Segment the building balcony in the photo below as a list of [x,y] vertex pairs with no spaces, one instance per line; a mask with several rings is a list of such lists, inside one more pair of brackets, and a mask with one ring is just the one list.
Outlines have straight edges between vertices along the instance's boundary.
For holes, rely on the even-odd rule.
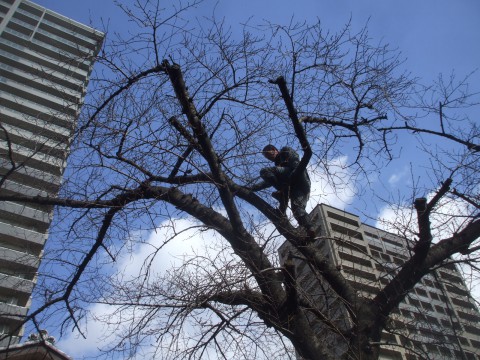
[[24,253],[28,253],[37,257],[40,256],[42,249],[47,237],[45,233],[35,231],[12,225],[11,223],[0,222],[0,246],[16,250]]
[[2,123],[17,127],[22,131],[25,131],[33,133],[40,138],[47,138],[53,141],[67,143],[72,129],[57,124],[49,119],[45,120],[37,116],[33,117],[12,108],[0,105],[0,109],[2,113]]
[[0,272],[0,288],[8,291],[14,293],[28,294],[29,295],[32,293],[34,285],[34,281],[24,279],[16,276],[5,274]]
[[[41,170],[35,169],[28,166],[23,166],[16,169],[14,174],[9,175],[10,180],[35,188],[45,189],[44,190],[50,193],[57,193],[60,183],[60,177]],[[0,158],[0,176],[4,176],[11,168],[11,163],[6,159]]]
[[20,321],[27,315],[28,309],[28,308],[0,302],[0,319],[10,319],[15,321]]
[[0,246],[0,263],[11,263],[13,266],[21,268],[25,267],[28,272],[36,271],[39,265],[40,261],[38,257],[28,253]]

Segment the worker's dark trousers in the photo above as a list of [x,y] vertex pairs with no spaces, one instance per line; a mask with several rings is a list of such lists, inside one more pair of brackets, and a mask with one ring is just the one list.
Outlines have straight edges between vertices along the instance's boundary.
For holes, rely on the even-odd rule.
[[[291,201],[291,207],[293,214],[299,225],[309,228],[309,216],[305,209],[307,203],[309,198],[310,188],[303,188],[293,183],[290,187],[290,192],[289,197]],[[261,178],[268,184],[272,186],[279,191],[285,191],[288,187],[289,176],[291,172],[289,168],[276,166],[274,167],[263,168],[260,172]]]

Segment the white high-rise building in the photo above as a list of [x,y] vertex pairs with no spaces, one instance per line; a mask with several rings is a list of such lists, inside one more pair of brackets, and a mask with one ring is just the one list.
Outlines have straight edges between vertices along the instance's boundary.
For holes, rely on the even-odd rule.
[[[102,43],[104,34],[27,0],[0,0],[0,194],[45,195],[56,194],[59,188],[76,120],[85,95],[86,88],[93,63]],[[22,321],[28,310],[39,264],[52,216],[51,207],[28,205],[12,202],[0,202],[0,346],[18,342],[23,330]]]
[[[391,317],[390,327],[392,331],[383,333],[380,359],[408,360],[431,359],[443,359],[480,360],[480,314],[455,264],[450,262],[426,275],[406,297]],[[313,221],[319,226],[322,238],[317,244],[324,254],[330,259],[356,290],[366,297],[373,297],[391,278],[409,257],[409,247],[406,239],[362,223],[358,216],[320,203],[311,213]],[[353,325],[340,297],[317,277],[313,276],[309,267],[297,257],[293,257],[296,270],[296,280],[306,297],[319,313],[324,314],[339,330],[347,330]],[[327,330],[324,324],[313,319],[318,331],[323,335],[327,344],[331,344],[331,350],[339,355],[346,350],[347,343],[340,335]],[[296,250],[286,241],[279,249],[280,258],[282,262]]]

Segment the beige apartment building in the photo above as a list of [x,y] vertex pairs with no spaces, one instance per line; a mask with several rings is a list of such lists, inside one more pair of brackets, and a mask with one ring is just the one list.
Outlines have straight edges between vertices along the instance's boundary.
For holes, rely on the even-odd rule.
[[[408,295],[397,311],[393,314],[390,327],[396,331],[384,332],[382,340],[384,344],[381,348],[381,359],[409,360],[422,359],[447,359],[480,360],[480,314],[455,264],[449,263],[427,275]],[[406,239],[362,223],[358,216],[320,203],[312,212],[311,216],[320,228],[324,239],[317,242],[324,254],[329,257],[352,285],[367,298],[377,292],[409,257]],[[310,298],[328,318],[334,320],[339,329],[348,329],[351,325],[350,319],[343,306],[339,306],[343,301],[327,286],[320,286],[305,263],[296,258],[295,263],[296,267],[297,281],[306,296]],[[340,355],[345,350],[338,345],[346,343],[329,332],[326,332],[322,324],[318,321],[317,332],[325,331],[326,343],[332,344],[332,350]],[[283,262],[292,250],[291,244],[285,242],[279,249],[280,258]],[[320,297],[323,301],[314,301]]]

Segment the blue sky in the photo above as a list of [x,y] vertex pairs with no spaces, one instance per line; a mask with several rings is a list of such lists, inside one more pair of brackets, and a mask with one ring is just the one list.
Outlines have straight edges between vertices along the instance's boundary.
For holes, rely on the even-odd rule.
[[[234,28],[251,17],[256,21],[266,20],[276,23],[288,23],[293,15],[297,21],[314,21],[319,18],[325,27],[334,31],[339,29],[351,18],[354,29],[360,29],[368,22],[369,32],[374,43],[379,42],[390,44],[392,48],[398,48],[406,59],[405,68],[428,83],[435,79],[439,73],[450,74],[453,70],[460,78],[480,67],[480,1],[476,0],[424,0],[390,1],[382,0],[350,1],[297,0],[293,7],[291,1],[281,0],[249,0],[241,1],[221,0],[217,2],[209,0],[197,10],[199,15],[210,14],[215,4],[215,14],[219,17],[225,17],[226,21]],[[113,0],[37,0],[34,2],[81,22],[101,29],[101,23],[109,23],[109,32],[122,31],[126,28],[123,17],[115,6]],[[383,175],[387,190],[393,189],[400,184],[404,184],[410,177],[410,162],[415,153],[415,148],[409,149],[406,143],[403,158],[390,165]],[[73,339],[67,339],[65,347],[66,351],[77,357],[84,355],[81,350],[75,348]],[[470,81],[475,85],[480,84],[480,73],[476,73]],[[352,204],[356,201],[343,193],[341,200]],[[341,206],[341,201],[337,203],[333,199],[334,205]],[[90,333],[95,334],[98,329],[94,329]],[[356,212],[353,207],[349,211]]]
[[[252,16],[258,20],[266,19],[270,21],[284,23],[289,21],[293,15],[298,20],[311,20],[320,19],[327,28],[335,30],[342,26],[351,16],[354,26],[359,27],[369,21],[370,34],[376,40],[381,40],[399,48],[408,59],[408,68],[417,75],[429,78],[441,72],[449,72],[454,68],[460,73],[468,72],[480,66],[480,2],[473,0],[452,1],[448,0],[425,0],[419,1],[409,0],[400,2],[376,0],[358,1],[330,1],[298,0],[293,7],[291,1],[281,0],[256,0],[234,1],[220,0],[216,8],[216,14],[221,17],[225,17],[232,26],[245,21]],[[110,29],[117,31],[122,28],[113,0],[37,0],[37,3],[86,24],[98,25],[101,18],[110,21]],[[210,12],[215,1],[208,0],[197,12],[206,14]]]
[[[400,2],[379,0],[353,1],[297,0],[294,5],[288,0],[247,0],[243,1],[207,0],[195,10],[198,16],[209,15],[214,11],[217,17],[225,18],[234,30],[249,19],[255,23],[264,20],[282,24],[289,23],[293,16],[296,21],[313,21],[320,19],[326,29],[333,31],[338,30],[351,19],[353,29],[360,29],[368,22],[369,34],[373,42],[387,44],[401,52],[401,57],[406,59],[404,68],[425,83],[432,83],[441,72],[448,76],[454,71],[458,78],[462,78],[480,67],[480,2],[476,0],[451,1],[447,0],[425,0],[419,1],[409,0]],[[122,15],[112,0],[85,0],[81,1],[65,0],[37,0],[39,4],[79,21],[97,27],[101,27],[101,23],[108,24],[108,32],[121,32],[128,28]],[[408,170],[411,156],[415,156],[415,147],[405,146],[402,151],[402,159],[389,166],[382,174],[386,184],[390,178],[396,181],[389,184],[404,182],[410,174]],[[480,70],[472,76],[470,83],[474,86],[480,83]],[[170,0],[161,3],[172,4]],[[134,3],[130,0],[126,3]]]

